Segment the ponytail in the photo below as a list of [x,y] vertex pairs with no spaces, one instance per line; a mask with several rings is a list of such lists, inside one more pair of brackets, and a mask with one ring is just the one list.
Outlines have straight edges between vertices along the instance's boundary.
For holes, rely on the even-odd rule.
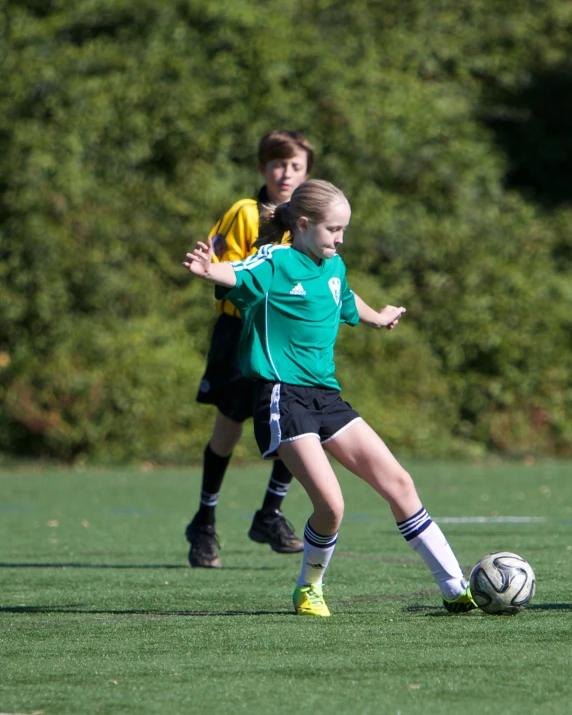
[[263,205],[260,210],[259,233],[258,237],[253,246],[257,248],[267,244],[279,244],[282,242],[284,233],[288,232],[293,236],[293,229],[291,224],[290,209],[290,201],[277,206],[270,204]]

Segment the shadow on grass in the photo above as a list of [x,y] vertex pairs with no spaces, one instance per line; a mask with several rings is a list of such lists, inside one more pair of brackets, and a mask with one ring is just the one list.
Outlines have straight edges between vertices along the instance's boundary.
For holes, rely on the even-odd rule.
[[236,616],[279,615],[295,615],[294,611],[276,610],[257,610],[235,609],[209,611],[205,610],[185,610],[159,611],[140,609],[91,609],[81,608],[81,604],[70,604],[66,606],[55,607],[45,606],[14,606],[0,607],[0,613],[25,614],[73,614],[96,615],[131,615],[144,616],[149,618],[182,617]]
[[[448,612],[442,608],[436,609],[434,605],[423,605],[413,605],[405,607],[403,610],[410,614],[421,613],[426,616],[435,617],[444,617],[463,615],[471,615],[469,614],[453,614]],[[526,611],[530,611],[534,610],[541,611],[547,610],[558,611],[572,610],[572,604],[568,603],[548,603],[546,604],[537,604],[531,605],[526,608]]]
[[[189,565],[185,564],[96,564],[76,562],[57,562],[35,563],[0,563],[0,568],[59,568],[96,569],[179,569],[190,570]],[[241,571],[260,571],[264,570],[269,571],[277,570],[277,567],[265,566],[259,566],[255,568],[251,566],[240,567],[236,566],[225,566],[225,571],[230,571],[234,570]]]

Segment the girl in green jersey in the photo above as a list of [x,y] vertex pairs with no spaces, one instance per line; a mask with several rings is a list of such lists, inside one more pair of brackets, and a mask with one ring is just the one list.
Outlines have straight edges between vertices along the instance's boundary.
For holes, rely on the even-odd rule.
[[[347,284],[344,263],[337,253],[351,216],[350,206],[342,191],[325,181],[306,181],[295,190],[289,203],[269,208],[261,218],[258,253],[246,260],[229,263],[212,263],[212,242],[199,242],[183,265],[193,274],[217,285],[217,297],[228,299],[239,309],[244,324],[240,349],[241,372],[256,381],[254,415],[255,436],[264,458],[280,458],[306,489],[314,509],[305,527],[303,565],[293,598],[298,615],[330,616],[323,594],[322,581],[333,553],[345,507],[341,489],[327,454],[371,485],[389,504],[400,532],[429,568],[442,593],[444,605],[450,612],[465,612],[477,608],[458,562],[438,525],[433,522],[420,501],[412,479],[372,428],[342,399],[334,376],[333,351],[340,322],[356,325],[359,321],[375,328],[393,329],[406,309],[389,305],[377,312],[352,293]],[[279,245],[285,229],[292,233],[292,246]]]

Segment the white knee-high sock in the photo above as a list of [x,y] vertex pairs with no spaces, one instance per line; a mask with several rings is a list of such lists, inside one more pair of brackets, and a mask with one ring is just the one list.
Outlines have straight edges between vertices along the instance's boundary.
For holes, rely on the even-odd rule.
[[337,539],[337,534],[325,536],[321,535],[314,531],[307,522],[305,529],[303,541],[304,543],[303,562],[300,576],[298,580],[298,585],[318,585],[322,584],[323,578],[334,551]]
[[426,510],[423,508],[405,521],[397,522],[398,527],[410,547],[418,553],[430,570],[444,597],[448,599],[454,599],[465,591],[467,584],[465,580],[459,563],[440,528],[431,519]]

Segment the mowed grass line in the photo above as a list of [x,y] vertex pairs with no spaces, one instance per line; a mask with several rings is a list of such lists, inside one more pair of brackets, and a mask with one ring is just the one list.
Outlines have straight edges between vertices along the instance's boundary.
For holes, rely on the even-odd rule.
[[[420,561],[399,536],[387,507],[365,484],[340,469],[347,514],[325,586],[332,619],[299,619],[291,613],[291,594],[301,565],[299,555],[278,555],[246,538],[252,514],[259,504],[268,478],[268,466],[232,467],[221,495],[218,526],[223,543],[221,571],[189,569],[183,532],[196,504],[200,474],[197,469],[113,470],[76,471],[26,467],[0,470],[0,571],[2,578],[0,601],[0,712],[57,715],[68,713],[291,713],[303,710],[321,713],[436,713],[569,713],[572,693],[572,508],[570,498],[570,463],[470,465],[409,462],[425,506],[434,517],[541,517],[545,520],[528,523],[443,523],[442,527],[467,571],[486,552],[501,549],[516,551],[532,562],[539,583],[532,608],[515,618],[496,618],[483,615],[450,616],[441,608],[438,590]],[[311,507],[302,489],[294,483],[284,509],[300,534]]]

